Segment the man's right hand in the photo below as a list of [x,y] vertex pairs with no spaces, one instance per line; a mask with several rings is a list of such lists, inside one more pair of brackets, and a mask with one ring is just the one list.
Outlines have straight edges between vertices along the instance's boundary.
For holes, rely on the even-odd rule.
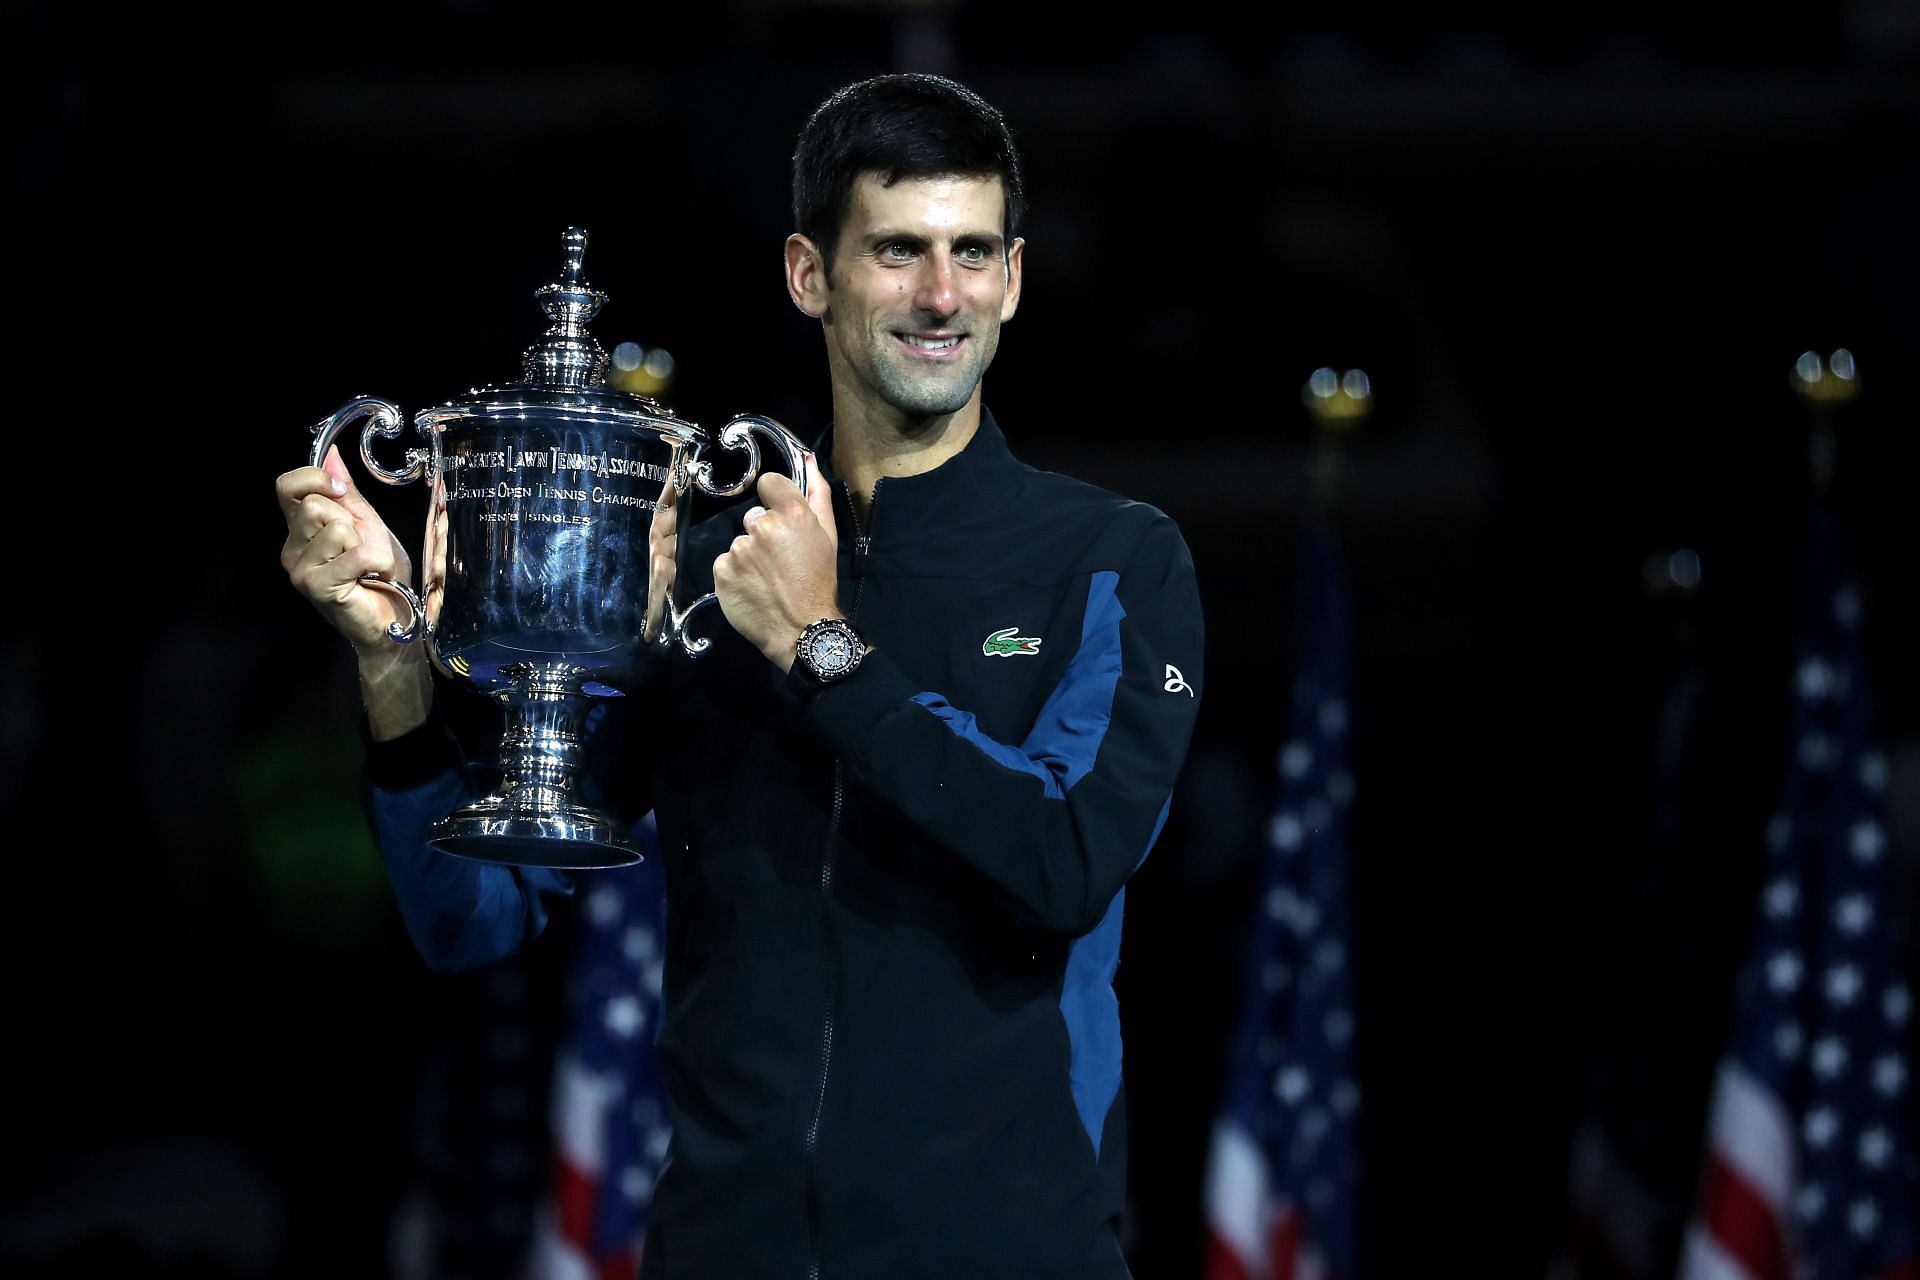
[[[422,644],[395,645],[388,633],[389,624],[410,622],[410,612],[398,594],[361,581],[367,574],[405,583],[413,577],[410,556],[356,487],[336,448],[328,450],[324,467],[301,467],[278,476],[275,491],[289,530],[280,558],[292,584],[352,644],[359,659],[361,686],[375,739],[398,737],[425,720],[431,701],[431,684]],[[429,583],[429,595],[436,594],[444,573],[444,560]],[[439,548],[446,546],[443,536],[430,540]]]
[[329,450],[323,467],[301,467],[278,476],[275,489],[289,531],[280,558],[292,584],[365,657],[394,646],[386,631],[389,623],[411,621],[399,595],[362,582],[368,574],[408,584],[413,576],[410,556],[354,484],[336,447]]

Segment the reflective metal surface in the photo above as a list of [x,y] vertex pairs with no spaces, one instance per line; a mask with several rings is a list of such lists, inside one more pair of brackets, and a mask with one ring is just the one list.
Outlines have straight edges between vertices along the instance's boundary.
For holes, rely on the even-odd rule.
[[586,233],[575,228],[566,233],[563,277],[535,293],[551,325],[522,358],[522,382],[480,389],[415,415],[414,428],[425,440],[398,470],[382,466],[371,453],[374,437],[396,438],[404,421],[396,405],[361,396],[315,427],[310,459],[318,466],[340,431],[365,417],[360,452],[367,469],[389,485],[430,477],[427,543],[421,561],[425,599],[383,578],[366,581],[405,596],[413,621],[389,628],[396,642],[408,643],[424,631],[432,660],[444,675],[471,683],[504,701],[508,719],[499,761],[506,778],[498,793],[435,824],[430,839],[445,851],[486,860],[559,867],[617,866],[640,856],[618,822],[583,805],[577,796],[579,737],[590,697],[618,696],[645,681],[651,666],[704,651],[709,642],[688,633],[687,621],[713,594],[683,605],[679,582],[669,591],[657,635],[644,635],[650,569],[649,533],[660,499],[673,486],[682,530],[698,519],[693,495],[736,496],[757,479],[761,457],[755,434],[769,439],[791,477],[805,493],[804,446],[775,420],[751,415],[729,421],[718,437],[723,450],[746,455],[738,481],[717,483],[705,432],[647,398],[606,386],[607,355],[585,326],[608,300],[582,277]]

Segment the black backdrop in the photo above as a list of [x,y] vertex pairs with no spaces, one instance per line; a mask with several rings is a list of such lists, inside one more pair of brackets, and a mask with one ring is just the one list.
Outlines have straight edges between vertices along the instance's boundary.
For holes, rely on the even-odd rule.
[[[1294,641],[1289,527],[1309,504],[1301,384],[1315,366],[1365,367],[1378,392],[1338,515],[1356,589],[1356,954],[1363,1083],[1363,1270],[1398,1275],[1458,1249],[1484,1274],[1539,1274],[1559,1238],[1565,1147],[1590,1069],[1627,1027],[1656,1028],[1669,1046],[1672,1146],[1685,1152],[1725,1016],[1781,742],[1791,561],[1807,486],[1805,421],[1786,376],[1802,349],[1852,348],[1866,392],[1842,419],[1836,500],[1867,574],[1869,640],[1901,816],[1920,804],[1911,485],[1919,378],[1916,22],[1897,5],[1825,4],[1787,24],[1652,4],[1563,6],[1551,21],[1480,4],[1403,27],[1379,7],[1320,17],[1005,5],[729,3],[699,10],[418,0],[267,13],[10,6],[12,206],[14,583],[4,629],[4,789],[13,892],[7,933],[16,1121],[6,1145],[0,1259],[113,1259],[137,1274],[200,1248],[181,1273],[377,1274],[397,1207],[445,1132],[419,1103],[436,1062],[500,992],[425,975],[407,947],[354,809],[354,691],[348,658],[283,581],[270,479],[300,459],[305,426],[362,391],[415,407],[514,373],[565,225],[590,228],[589,277],[614,296],[597,331],[674,350],[674,407],[704,423],[752,408],[812,434],[825,420],[819,341],[778,282],[790,139],[812,104],[845,80],[889,69],[949,70],[1004,109],[1024,149],[1031,199],[1026,297],[988,382],[988,400],[1023,455],[1156,503],[1182,522],[1200,569],[1210,641],[1203,723],[1170,831],[1135,882],[1123,968],[1139,1275],[1193,1273],[1200,1161],[1236,986]],[[1681,840],[1656,848],[1650,784],[1659,700],[1683,669],[1711,690]],[[565,931],[515,970],[518,1032],[540,1046]],[[1703,588],[1681,604],[1646,593],[1644,557],[1685,545],[1702,555]],[[417,494],[395,492],[384,506],[417,543]],[[176,1252],[136,1243],[148,1218],[169,1223]],[[539,1117],[509,1108],[490,1123],[536,1135]]]

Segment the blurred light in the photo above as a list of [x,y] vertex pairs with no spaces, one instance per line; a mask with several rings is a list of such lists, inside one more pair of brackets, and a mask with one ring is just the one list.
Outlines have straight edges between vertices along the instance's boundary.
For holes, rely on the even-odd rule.
[[1682,547],[1669,552],[1655,552],[1647,556],[1643,563],[1642,572],[1644,584],[1653,594],[1665,594],[1671,592],[1691,592],[1699,588],[1702,575],[1701,560],[1696,550]]
[[669,352],[662,348],[647,348],[636,342],[623,342],[615,348],[612,358],[613,367],[608,382],[616,389],[653,398],[660,397],[670,389],[676,363]]
[[1302,402],[1323,426],[1337,430],[1350,429],[1371,412],[1371,384],[1369,376],[1361,369],[1353,369],[1341,374],[1329,367],[1321,367],[1312,373],[1301,391]]
[[1839,348],[1826,357],[1813,350],[1804,351],[1795,361],[1791,381],[1796,393],[1809,402],[1821,404],[1843,403],[1856,397],[1859,390],[1857,367],[1853,354],[1847,348]]

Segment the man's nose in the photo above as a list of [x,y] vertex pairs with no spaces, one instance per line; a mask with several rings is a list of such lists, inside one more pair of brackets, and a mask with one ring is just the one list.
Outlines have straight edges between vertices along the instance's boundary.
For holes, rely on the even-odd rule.
[[914,301],[917,310],[942,317],[950,316],[958,310],[958,295],[955,287],[954,266],[949,256],[942,254],[930,254],[921,272]]

